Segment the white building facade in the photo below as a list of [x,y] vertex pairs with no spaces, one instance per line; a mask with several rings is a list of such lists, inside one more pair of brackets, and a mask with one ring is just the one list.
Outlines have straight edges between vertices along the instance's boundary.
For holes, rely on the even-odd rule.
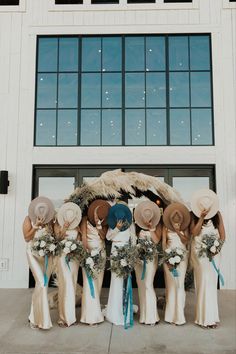
[[[168,2],[163,0],[149,1],[99,1],[82,0],[80,4],[55,4],[54,0],[20,0],[18,5],[0,5],[0,170],[7,170],[9,174],[8,194],[0,194],[0,288],[27,288],[29,284],[29,271],[25,254],[25,244],[22,234],[22,224],[32,197],[42,194],[49,196],[57,203],[73,191],[74,187],[89,178],[99,176],[103,171],[119,168],[129,171],[134,170],[158,176],[179,190],[187,201],[194,190],[201,187],[209,187],[216,190],[220,200],[220,209],[224,217],[227,239],[222,254],[222,272],[225,276],[225,289],[235,289],[236,243],[236,99],[236,2],[225,0],[200,0]],[[158,58],[153,61],[152,57],[156,52]]]

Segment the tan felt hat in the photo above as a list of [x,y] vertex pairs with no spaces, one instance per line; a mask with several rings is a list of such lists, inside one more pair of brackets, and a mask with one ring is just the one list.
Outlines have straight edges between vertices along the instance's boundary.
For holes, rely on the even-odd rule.
[[151,227],[149,228],[153,229],[156,227],[160,220],[161,214],[160,209],[157,205],[157,204],[151,201],[144,201],[139,203],[136,207],[134,211],[134,219],[136,224],[143,229],[146,230],[148,229],[147,224],[147,223],[151,222]]
[[94,226],[95,226],[95,222],[94,215],[96,209],[97,211],[97,215],[99,219],[99,220],[103,220],[102,223],[102,225],[107,225],[107,218],[109,211],[109,210],[111,207],[111,206],[107,201],[100,199],[96,199],[98,200],[94,200],[90,205],[88,209],[88,219],[90,223]]
[[180,229],[181,231],[185,230],[189,226],[191,219],[190,213],[186,206],[181,203],[175,202],[176,203],[171,203],[164,211],[163,217],[163,221],[166,227],[171,230],[175,231],[173,224],[177,223],[180,224]]
[[53,218],[55,214],[55,212],[54,207],[52,202],[49,198],[41,196],[39,196],[31,201],[31,202],[28,209],[28,214],[30,219],[34,224],[36,221],[37,217],[42,218],[44,219],[44,223],[46,224],[50,222]]

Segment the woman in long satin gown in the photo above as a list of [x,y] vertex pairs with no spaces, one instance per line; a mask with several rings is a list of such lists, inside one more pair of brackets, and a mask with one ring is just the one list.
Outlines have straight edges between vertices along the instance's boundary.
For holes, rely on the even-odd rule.
[[[158,264],[158,256],[155,256],[154,260],[146,263],[146,270],[144,279],[142,280],[143,265],[143,261],[138,263],[135,268],[136,280],[138,285],[138,289],[140,310],[140,317],[139,322],[145,324],[153,325],[160,321],[157,309],[157,300],[155,291],[153,283],[155,275],[157,270]],[[150,240],[156,244],[160,241],[161,237],[162,228],[160,222],[157,226],[155,231],[145,230],[136,227],[137,231],[137,243],[139,238],[151,241]]]
[[[174,277],[172,273],[169,269],[167,264],[163,264],[166,290],[166,303],[164,319],[166,322],[178,325],[182,325],[186,322],[184,313],[185,303],[185,290],[184,286],[186,270],[187,270],[188,260],[187,254],[185,252],[184,258],[177,267],[178,275],[177,277]],[[176,229],[176,231],[172,231],[163,226],[163,251],[167,248],[172,249],[177,248],[175,247],[181,248],[185,251],[187,250],[186,246],[188,242],[189,238],[189,233],[188,229],[183,232]]]
[[[67,262],[65,253],[61,255],[55,257],[56,270],[58,282],[58,308],[59,318],[57,323],[61,327],[68,327],[72,325],[77,323],[76,316],[76,295],[77,281],[79,266],[79,261],[76,259],[72,259]],[[56,236],[60,239],[75,240],[79,240],[80,236],[78,227],[74,229],[68,229],[70,223],[65,222],[62,228],[56,223],[54,227],[55,232]]]
[[44,276],[45,270],[48,280],[52,272],[53,265],[53,261],[52,256],[48,256],[48,260],[47,271],[45,268],[44,258],[37,255],[33,254],[31,248],[35,239],[46,230],[52,231],[52,224],[50,223],[45,225],[43,222],[43,219],[37,218],[35,224],[33,224],[28,216],[24,220],[23,226],[23,230],[24,238],[27,243],[27,248],[26,252],[29,265],[35,280],[35,288],[33,292],[32,298],[31,309],[30,313],[29,318],[30,325],[32,329],[40,328],[41,329],[50,329],[52,326],[48,301],[48,284],[45,285],[44,280]]
[[[218,305],[217,298],[217,288],[218,274],[214,268],[213,265],[206,256],[199,258],[198,255],[198,249],[201,243],[202,236],[206,234],[216,233],[217,237],[222,240],[225,240],[225,230],[221,214],[219,212],[212,219],[204,220],[204,218],[208,211],[204,209],[199,218],[193,216],[193,220],[191,224],[191,231],[193,238],[191,249],[191,259],[193,267],[196,296],[195,321],[196,324],[202,327],[211,328],[216,328],[219,321]],[[217,268],[219,268],[220,255],[218,254],[213,257]]]
[[[80,322],[85,323],[91,325],[95,325],[104,321],[104,317],[101,310],[100,298],[103,280],[104,275],[105,265],[104,266],[104,270],[98,273],[97,278],[93,279],[94,293],[94,298],[91,296],[89,282],[86,273],[84,269],[82,270],[83,276],[83,291],[82,295],[81,316]],[[105,239],[107,230],[107,226],[100,226],[99,224],[94,227],[87,219],[85,216],[82,221],[81,228],[82,233],[83,243],[86,249],[90,251],[95,250],[102,251],[103,257],[106,258],[105,245]]]

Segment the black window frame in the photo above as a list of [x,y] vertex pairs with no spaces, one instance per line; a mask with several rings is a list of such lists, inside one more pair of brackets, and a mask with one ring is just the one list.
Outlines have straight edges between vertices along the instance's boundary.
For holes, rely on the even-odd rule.
[[20,0],[0,0],[0,6],[19,6],[20,4]]

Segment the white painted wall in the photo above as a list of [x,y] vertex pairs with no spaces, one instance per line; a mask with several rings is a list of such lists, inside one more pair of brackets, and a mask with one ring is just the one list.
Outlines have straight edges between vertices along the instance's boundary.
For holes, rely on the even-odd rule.
[[[0,195],[0,257],[9,259],[9,271],[0,272],[0,287],[28,287],[28,269],[25,253],[25,246],[22,235],[21,226],[31,198],[32,178],[32,164],[88,164],[136,164],[216,164],[217,191],[220,198],[227,234],[227,240],[222,255],[222,271],[226,280],[225,288],[236,289],[236,256],[236,216],[236,148],[235,144],[236,130],[235,124],[236,118],[236,83],[236,4],[223,0],[194,0],[193,4],[126,5],[124,0],[120,0],[120,5],[91,6],[89,0],[85,0],[83,6],[55,6],[53,0],[21,0],[21,7],[0,7],[0,170],[5,169],[9,171],[10,186],[8,196]],[[212,147],[142,147],[86,148],[82,147],[56,148],[47,148],[33,147],[36,38],[37,34],[84,34],[127,33],[202,33],[212,33],[213,61],[213,79],[215,128],[216,145]]]

